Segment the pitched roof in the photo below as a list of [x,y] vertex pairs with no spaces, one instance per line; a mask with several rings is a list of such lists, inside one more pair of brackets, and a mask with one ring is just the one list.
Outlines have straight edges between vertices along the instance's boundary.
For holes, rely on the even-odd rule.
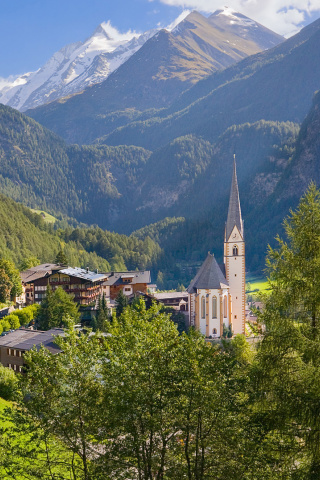
[[62,268],[61,265],[55,264],[47,264],[49,263],[31,267],[31,268],[20,273],[21,278],[22,282],[27,283],[33,282],[34,281],[40,278],[43,278],[50,275],[54,272],[57,271]]
[[54,337],[58,335],[64,335],[63,329],[56,328],[46,331],[31,330],[21,329],[16,330],[0,338],[0,347],[3,346],[10,348],[25,350],[31,350],[35,346],[39,349],[41,344],[46,348],[52,353],[56,353],[60,352],[60,348],[54,343]]
[[69,276],[78,278],[93,282],[106,280],[105,279],[107,278],[107,274],[101,274],[77,267],[69,267],[58,270],[60,271],[58,272]]
[[226,242],[229,238],[235,226],[237,227],[240,234],[244,239],[244,233],[243,224],[240,205],[238,185],[237,180],[236,167],[236,163],[234,159],[233,174],[231,188],[229,202],[228,214],[227,218],[225,234],[225,238]]
[[228,283],[219,266],[213,254],[208,253],[208,255],[206,259],[200,268],[197,274],[190,284],[187,290],[189,294],[190,293],[195,293],[197,289],[220,289],[226,287],[228,287]]
[[[121,284],[125,283],[130,285],[131,284],[151,284],[151,278],[150,271],[132,271],[130,272],[115,272],[107,273],[108,277],[104,282],[103,285],[110,286],[117,284]],[[124,279],[130,280],[128,282],[124,282]]]

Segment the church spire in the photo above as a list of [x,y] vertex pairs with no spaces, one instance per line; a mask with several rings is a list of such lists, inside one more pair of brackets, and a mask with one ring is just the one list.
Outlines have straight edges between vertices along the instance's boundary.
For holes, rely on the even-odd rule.
[[225,241],[228,241],[233,230],[236,225],[238,230],[241,235],[242,239],[244,239],[244,232],[240,204],[238,186],[236,170],[236,165],[235,156],[234,154],[233,175],[230,194],[228,214],[227,218],[225,234]]

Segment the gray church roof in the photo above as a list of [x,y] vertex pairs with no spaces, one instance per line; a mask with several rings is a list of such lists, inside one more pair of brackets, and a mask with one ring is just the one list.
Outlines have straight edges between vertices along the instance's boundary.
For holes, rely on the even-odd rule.
[[228,213],[226,225],[225,236],[227,242],[235,226],[237,227],[243,239],[244,239],[244,233],[243,224],[241,212],[238,187],[236,169],[236,162],[234,161],[233,171],[233,175],[231,188]]
[[220,289],[228,286],[228,283],[219,266],[214,256],[208,253],[208,255],[195,277],[192,281],[187,289],[188,293],[195,293],[199,289]]

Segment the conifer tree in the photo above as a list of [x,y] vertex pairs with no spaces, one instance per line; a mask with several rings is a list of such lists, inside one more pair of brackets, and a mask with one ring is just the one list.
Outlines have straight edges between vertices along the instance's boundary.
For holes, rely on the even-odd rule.
[[266,425],[270,428],[268,435],[274,434],[275,443],[288,455],[283,454],[282,461],[288,462],[286,468],[289,473],[296,472],[297,477],[311,480],[320,479],[320,444],[319,440],[320,424],[319,411],[320,381],[320,193],[312,183],[306,193],[302,198],[296,211],[292,211],[284,223],[286,241],[277,237],[278,247],[274,249],[270,248],[267,259],[267,266],[270,282],[271,293],[265,300],[265,308],[259,319],[265,324],[266,332],[258,353],[258,368],[256,377],[259,381],[256,390],[259,394],[259,409]]
[[128,305],[128,300],[127,298],[124,294],[122,290],[120,290],[117,296],[115,301],[116,303],[116,316],[118,317],[122,314],[124,310]]

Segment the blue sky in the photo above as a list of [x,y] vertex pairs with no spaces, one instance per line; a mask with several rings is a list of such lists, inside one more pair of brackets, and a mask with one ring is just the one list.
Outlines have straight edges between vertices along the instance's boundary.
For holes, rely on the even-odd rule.
[[227,0],[192,0],[0,0],[0,77],[6,77],[32,71],[40,67],[49,59],[52,54],[68,43],[85,40],[101,22],[110,20],[112,25],[122,33],[130,29],[141,32],[157,26],[165,26],[172,22],[184,9],[196,9],[203,12],[212,12],[224,5],[228,5],[278,32],[288,36],[320,16],[320,0]]

